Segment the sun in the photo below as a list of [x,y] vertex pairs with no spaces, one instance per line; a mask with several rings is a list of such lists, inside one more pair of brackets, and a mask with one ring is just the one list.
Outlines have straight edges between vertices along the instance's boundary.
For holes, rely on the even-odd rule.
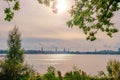
[[66,0],[57,0],[56,9],[57,9],[57,13],[62,13],[66,11],[67,11],[68,7],[67,9],[67,5],[65,1]]
[[51,3],[52,12],[57,13],[62,13],[68,11],[68,6],[65,0],[53,0],[52,5]]

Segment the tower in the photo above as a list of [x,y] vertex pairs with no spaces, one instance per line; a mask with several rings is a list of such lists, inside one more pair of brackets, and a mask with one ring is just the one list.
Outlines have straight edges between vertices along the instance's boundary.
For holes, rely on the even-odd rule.
[[42,46],[41,48],[41,52],[45,51],[44,50]]

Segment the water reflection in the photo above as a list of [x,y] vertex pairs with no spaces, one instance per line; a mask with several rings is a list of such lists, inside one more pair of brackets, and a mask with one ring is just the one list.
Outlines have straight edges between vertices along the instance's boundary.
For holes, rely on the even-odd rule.
[[45,73],[47,71],[47,67],[49,66],[53,66],[57,68],[57,70],[61,70],[63,74],[64,73],[67,71],[69,71],[73,69],[73,65],[75,65],[79,68],[85,71],[89,74],[97,74],[97,72],[102,70],[105,71],[106,71],[106,66],[107,62],[111,59],[115,59],[120,61],[120,55],[82,55],[66,54],[37,54],[31,55],[32,54],[28,55],[25,55],[25,62],[30,64],[33,65],[35,70],[41,73]]

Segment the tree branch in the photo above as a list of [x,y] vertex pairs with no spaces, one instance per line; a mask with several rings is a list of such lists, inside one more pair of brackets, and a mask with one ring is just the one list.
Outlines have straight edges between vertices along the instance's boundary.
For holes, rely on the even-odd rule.
[[6,0],[9,8],[11,8],[10,4],[8,0]]

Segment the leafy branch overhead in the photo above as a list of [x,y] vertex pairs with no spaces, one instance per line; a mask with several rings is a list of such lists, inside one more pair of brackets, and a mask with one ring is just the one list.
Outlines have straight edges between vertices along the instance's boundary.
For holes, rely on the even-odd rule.
[[76,26],[80,28],[87,36],[87,40],[95,41],[94,40],[96,39],[95,35],[96,35],[98,31],[106,32],[108,36],[112,37],[112,34],[117,32],[118,30],[114,27],[114,23],[111,22],[111,18],[114,16],[114,12],[118,11],[120,8],[118,4],[120,1],[120,0],[75,0],[75,4],[72,7],[70,11],[70,12],[72,19],[67,22],[67,25],[70,27]]
[[[8,6],[8,7],[4,9],[4,11],[5,15],[6,15],[4,19],[7,21],[11,21],[13,19],[14,15],[14,11],[18,11],[20,8],[19,1],[17,0],[4,0],[7,2]],[[13,5],[11,5],[12,2]]]
[[[20,9],[20,5],[19,0],[3,0],[6,1],[6,2],[8,5],[9,6],[4,9],[5,17],[4,19],[7,21],[11,21],[13,19],[15,11],[18,11]],[[46,6],[50,6],[50,2],[55,0],[39,0],[37,1],[41,4],[45,4]],[[12,5],[11,6],[11,4],[12,4]]]
[[[96,40],[96,35],[98,32],[99,31],[107,33],[108,36],[112,37],[113,33],[119,32],[117,31],[119,30],[114,27],[114,23],[112,23],[111,19],[114,15],[114,12],[118,11],[120,9],[119,2],[120,4],[120,0],[74,0],[75,3],[71,8],[70,12],[71,16],[71,21],[70,19],[67,23],[68,27],[73,28],[71,27],[76,26],[80,28],[84,33],[85,34],[87,35],[87,40],[91,40],[92,41]],[[19,4],[20,3],[16,0],[5,0],[8,2],[9,7],[5,9],[5,13],[6,15],[5,20],[10,21],[12,20],[14,15],[14,11],[16,11],[20,9]],[[56,5],[53,4],[58,0],[39,0],[37,1],[41,4],[45,4],[46,6],[50,6],[51,2],[52,2],[52,3],[54,7],[52,8],[55,8]],[[13,2],[14,2],[14,6],[12,8],[9,4],[9,3]]]

